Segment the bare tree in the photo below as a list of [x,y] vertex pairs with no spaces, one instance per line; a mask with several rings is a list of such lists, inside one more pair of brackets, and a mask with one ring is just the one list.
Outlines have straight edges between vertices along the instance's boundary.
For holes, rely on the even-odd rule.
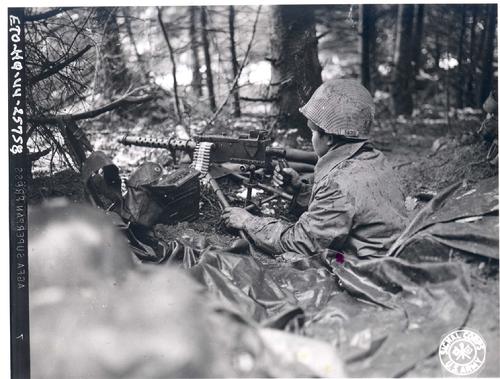
[[[239,67],[237,59],[235,39],[235,11],[234,6],[229,6],[229,22],[230,44],[231,60],[232,64],[233,74],[233,81],[237,78]],[[236,117],[240,117],[241,115],[239,94],[239,90],[237,84],[233,92],[233,115]]]
[[236,90],[239,78],[241,75],[243,69],[246,65],[248,61],[250,52],[252,47],[255,36],[261,10],[262,6],[260,4],[257,9],[256,17],[255,18],[252,29],[252,33],[249,41],[247,47],[243,60],[234,78],[229,91],[227,95],[220,105],[214,113],[210,120],[208,121],[207,126],[212,125],[219,115],[224,107],[227,103],[232,93]]
[[477,22],[478,10],[477,6],[472,6],[472,22],[470,27],[469,46],[469,60],[467,76],[467,80],[465,96],[465,105],[471,107],[475,106],[475,100],[474,91],[475,87],[474,83],[476,63],[476,35],[475,30]]
[[361,61],[361,82],[371,93],[371,65],[373,53],[373,43],[375,35],[375,5],[363,4],[360,7],[360,15],[359,32],[361,37],[360,39]]
[[116,17],[116,8],[108,7],[98,7],[96,13],[97,20],[102,29],[102,43],[101,54],[102,58],[101,62],[104,74],[104,80],[100,81],[103,93],[107,94],[108,97],[112,97],[115,93],[122,93],[130,87],[130,75],[127,68],[123,54],[119,29]]
[[458,49],[458,58],[457,56],[459,74],[457,78],[456,108],[463,108],[464,104],[464,67],[464,50],[466,27],[466,19],[467,15],[466,10],[466,6],[462,4],[460,7],[461,20],[459,42]]
[[175,58],[174,51],[171,44],[167,29],[162,19],[162,11],[160,7],[157,7],[157,15],[160,26],[168,48],[170,61],[172,66],[173,86],[174,91],[175,107],[178,121],[182,123],[182,113],[180,107],[180,102],[178,93],[178,89],[176,67],[176,63]]
[[196,95],[200,97],[203,95],[202,86],[202,77],[200,71],[200,65],[198,48],[199,46],[196,27],[197,21],[197,13],[198,8],[194,6],[189,7],[190,17],[190,41],[192,61],[192,79],[191,84],[193,88]]
[[413,75],[413,71],[411,63],[412,53],[412,30],[414,9],[414,5],[399,5],[398,14],[398,25],[399,33],[397,37],[394,75],[391,89],[393,102],[394,112],[397,115],[411,115],[413,111],[412,89]]
[[485,45],[483,50],[482,63],[482,71],[480,91],[479,92],[478,105],[481,105],[485,101],[493,87],[493,56],[497,16],[497,4],[489,4],[487,7],[487,21],[485,33],[486,34],[485,41]]
[[416,12],[415,31],[412,46],[413,44],[413,58],[412,56],[414,76],[418,75],[421,65],[421,58],[422,42],[424,30],[424,20],[425,4],[419,4],[415,6],[417,7]]
[[298,108],[306,103],[314,91],[321,83],[321,68],[318,58],[318,54],[314,10],[312,6],[279,5],[272,8],[271,49],[271,55],[270,60],[272,68],[272,81],[273,92],[272,97],[276,99],[274,103],[278,118],[277,127],[282,128],[299,128],[304,134],[308,134],[309,130],[306,126],[306,118],[299,112]]
[[149,73],[143,58],[141,54],[139,53],[133,32],[132,23],[128,7],[122,7],[122,11],[124,18],[124,22],[128,37],[132,46],[139,66],[144,80],[147,81],[149,76]]
[[209,101],[212,112],[216,112],[217,108],[215,98],[212,69],[211,64],[211,60],[209,38],[208,34],[207,21],[207,7],[201,7],[201,14],[202,36],[202,40],[205,59],[206,73],[206,82],[209,94]]

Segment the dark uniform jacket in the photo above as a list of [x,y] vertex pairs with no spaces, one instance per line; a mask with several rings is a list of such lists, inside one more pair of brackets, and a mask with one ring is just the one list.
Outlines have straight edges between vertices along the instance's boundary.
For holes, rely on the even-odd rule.
[[268,217],[252,217],[244,228],[259,248],[274,254],[291,252],[308,255],[318,253],[328,248],[340,252],[359,256],[384,255],[392,243],[407,225],[407,217],[400,182],[382,153],[365,141],[354,143],[348,143],[331,150],[319,159],[315,169],[313,186],[307,186],[298,196],[298,202],[309,199],[307,209],[295,224]]

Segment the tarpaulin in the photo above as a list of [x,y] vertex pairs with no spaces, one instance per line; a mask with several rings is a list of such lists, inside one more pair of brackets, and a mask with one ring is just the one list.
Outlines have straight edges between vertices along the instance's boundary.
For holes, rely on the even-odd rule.
[[[342,263],[336,262],[335,255],[321,254],[294,262],[268,263],[266,259],[256,259],[250,256],[230,253],[212,248],[202,252],[198,263],[189,267],[188,272],[193,276],[228,306],[240,313],[245,318],[250,318],[263,325],[288,330],[330,343],[338,349],[341,358],[346,362],[348,375],[366,377],[400,376],[438,348],[440,336],[464,324],[472,303],[469,291],[468,272],[465,265],[458,263],[410,263],[402,259],[390,257],[368,260],[346,260]],[[178,248],[177,257],[182,257]]]
[[410,224],[390,249],[389,254],[411,260],[423,260],[427,257],[448,259],[449,251],[453,249],[498,260],[499,255],[498,224],[498,177],[493,177],[470,184],[455,183],[441,192],[419,211]]
[[174,259],[168,259],[169,264],[181,263],[189,273],[220,299],[246,317],[265,325],[288,330],[330,343],[337,348],[349,375],[361,377],[390,377],[403,375],[418,363],[435,352],[443,335],[465,324],[473,303],[470,293],[468,266],[460,261],[450,261],[448,253],[451,246],[462,251],[498,257],[498,235],[497,192],[495,178],[475,184],[473,188],[455,185],[442,192],[418,214],[391,252],[397,251],[399,256],[364,259],[344,255],[339,260],[337,252],[327,250],[313,256],[288,259],[286,255],[273,259],[261,254],[236,254],[213,246],[203,251],[196,251],[178,243]]

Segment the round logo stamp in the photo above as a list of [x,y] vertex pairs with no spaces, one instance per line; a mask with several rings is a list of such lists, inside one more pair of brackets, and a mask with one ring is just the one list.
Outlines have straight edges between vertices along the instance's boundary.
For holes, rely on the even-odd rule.
[[476,332],[469,329],[455,330],[449,333],[442,338],[439,348],[439,358],[442,365],[445,370],[454,375],[463,376],[471,375],[477,372],[484,364],[486,355],[486,344],[483,338]]

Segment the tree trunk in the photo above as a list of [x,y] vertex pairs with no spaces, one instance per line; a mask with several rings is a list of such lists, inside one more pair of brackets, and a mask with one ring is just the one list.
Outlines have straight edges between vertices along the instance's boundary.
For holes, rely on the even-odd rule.
[[414,38],[413,43],[413,66],[414,76],[418,76],[421,65],[421,48],[423,35],[424,25],[424,13],[425,7],[422,3],[418,5],[416,5],[417,9],[415,28]]
[[174,52],[169,38],[168,32],[163,22],[161,8],[157,6],[157,14],[158,20],[160,25],[168,48],[170,60],[172,66],[173,86],[175,103],[175,107],[178,121],[182,124],[182,113],[180,107],[180,100],[178,94],[178,89],[176,69],[176,64]]
[[306,118],[297,109],[308,101],[315,89],[321,85],[321,68],[318,56],[314,11],[311,6],[283,5],[273,6],[271,17],[272,21],[271,36],[271,55],[272,77],[271,81],[272,89],[272,96],[277,100],[273,103],[277,116],[277,128],[298,128],[303,135],[309,135]]
[[476,62],[477,62],[476,57],[475,49],[476,39],[475,29],[477,21],[477,11],[478,9],[476,5],[472,5],[473,10],[469,44],[469,61],[468,68],[466,89],[465,98],[465,105],[469,107],[475,107],[475,98],[474,94],[475,90],[474,81]]
[[147,69],[143,58],[137,49],[137,45],[133,34],[131,22],[128,7],[122,7],[122,13],[123,13],[126,30],[131,44],[134,50],[134,52],[144,80],[147,81],[149,76],[149,73]]
[[434,63],[436,72],[439,72],[440,68],[441,48],[441,42],[440,35],[441,31],[437,30],[435,33],[435,44],[433,52]]
[[399,34],[397,38],[396,54],[395,69],[392,86],[392,95],[394,111],[395,115],[411,115],[413,111],[412,91],[413,83],[413,71],[411,63],[412,55],[412,33],[414,6],[407,4],[405,5],[399,5],[398,14],[398,24]]
[[98,7],[96,15],[98,22],[102,26],[103,38],[101,50],[103,54],[101,62],[105,77],[101,83],[105,96],[112,97],[114,93],[124,92],[130,86],[130,76],[123,55],[121,44],[121,40],[119,32],[119,28],[116,17],[115,8],[107,7]]
[[[481,20],[483,27],[479,36],[479,40],[478,47],[476,54],[476,65],[474,69],[476,73],[474,80],[476,89],[474,95],[474,107],[479,108],[482,106],[481,99],[481,94],[483,77],[484,59],[487,53],[485,50],[485,46],[487,30],[488,26],[488,5],[486,4],[481,5],[482,9],[480,11],[481,16]],[[479,73],[477,72],[477,68],[480,68]]]
[[[229,22],[230,44],[231,60],[232,64],[233,74],[233,80],[235,80],[238,74],[239,68],[236,51],[235,38],[235,26],[234,22],[235,18],[235,11],[234,6],[229,6]],[[239,91],[237,83],[233,93],[233,114],[236,118],[241,116],[240,104]]]
[[459,42],[458,59],[457,58],[459,74],[457,80],[457,92],[456,107],[460,109],[464,107],[464,78],[465,74],[464,67],[464,43],[466,27],[466,6],[461,4],[461,22]]
[[482,65],[482,70],[481,85],[479,93],[478,106],[481,106],[488,96],[493,87],[493,56],[495,36],[497,17],[497,4],[488,4],[488,15],[486,29],[485,45],[483,50]]
[[207,24],[207,11],[206,7],[201,7],[201,13],[202,35],[202,40],[205,60],[206,70],[206,82],[209,94],[209,101],[212,112],[215,112],[217,108],[215,100],[215,96],[214,89],[212,72],[211,63],[210,48],[208,35]]
[[477,55],[477,59],[478,63],[481,60],[485,44],[488,15],[488,6],[486,5],[482,5],[481,14],[481,19],[483,27],[480,34],[478,48]]
[[396,21],[394,24],[393,30],[392,47],[392,59],[395,64],[397,56],[398,55],[397,51],[400,32],[400,25],[397,21],[397,19],[399,11],[399,6],[397,5],[391,5],[391,8],[395,8],[395,15]]
[[197,8],[196,6],[189,7],[190,15],[190,40],[192,60],[192,79],[191,84],[193,88],[195,94],[199,97],[203,96],[202,85],[202,77],[200,71],[200,65],[198,49],[198,42],[196,30],[196,21]]
[[364,4],[360,6],[360,16],[359,31],[361,38],[361,78],[362,83],[371,93],[371,67],[370,63],[372,62],[373,54],[373,48],[372,44],[375,33],[375,5]]

